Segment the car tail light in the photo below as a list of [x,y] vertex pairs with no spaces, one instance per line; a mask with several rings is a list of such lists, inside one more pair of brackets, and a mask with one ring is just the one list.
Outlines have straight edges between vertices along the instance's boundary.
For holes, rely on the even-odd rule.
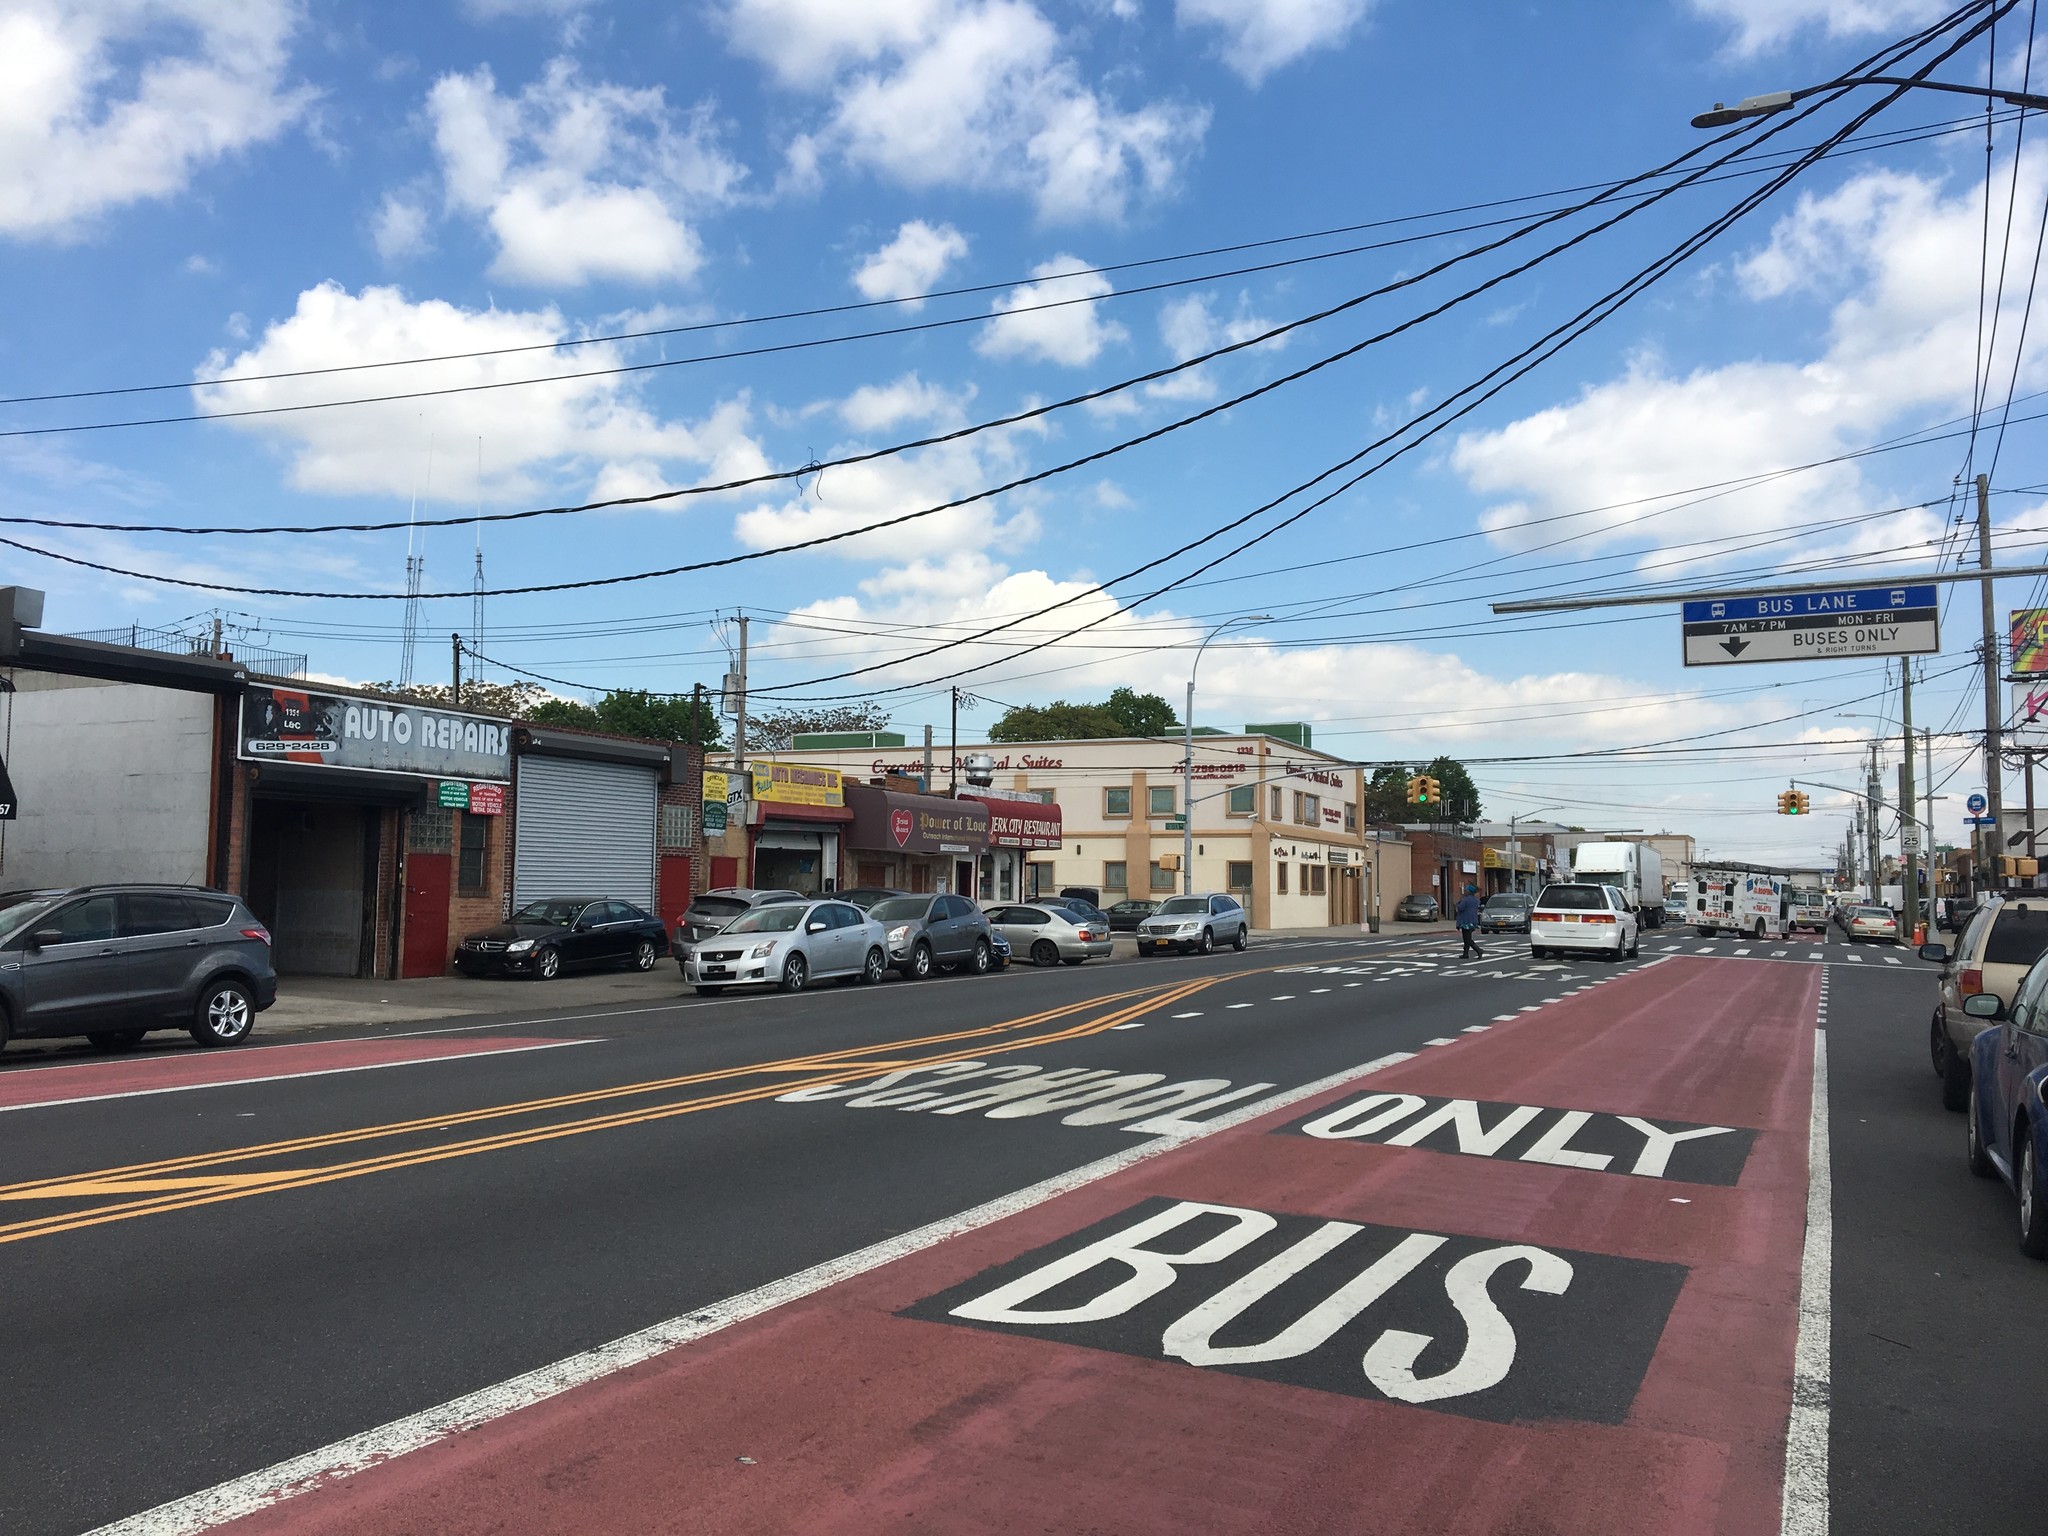
[[1587,923],[1607,924],[1612,925],[1616,920],[1612,914],[1583,914],[1580,920]]
[[1961,996],[1966,997],[1978,994],[1984,990],[1982,969],[1976,968],[1967,968],[1960,971],[1958,977],[1958,991]]
[[260,925],[253,925],[240,929],[241,936],[247,939],[258,940],[268,945],[272,942],[272,937],[268,929]]

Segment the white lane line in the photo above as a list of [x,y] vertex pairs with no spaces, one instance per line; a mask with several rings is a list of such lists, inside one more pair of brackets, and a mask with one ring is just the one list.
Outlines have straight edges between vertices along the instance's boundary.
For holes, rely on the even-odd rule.
[[1189,1011],[1176,1014],[1170,1017],[1179,1020],[1197,1018],[1203,1016],[1202,1011]]
[[1732,953],[1737,956],[1748,956],[1752,951],[1746,947],[1733,949]]
[[1542,1005],[1525,1005],[1518,1010],[1519,1013],[1526,1013],[1536,1011]]
[[1471,1033],[1484,1032],[1490,1029],[1492,1025],[1475,1025],[1466,1027],[1460,1032],[1470,1034]]
[[1788,1421],[1781,1518],[1783,1536],[1826,1536],[1830,1523],[1829,1487],[1831,1362],[1831,1165],[1827,1086],[1827,1049],[1825,1032],[1816,1028],[1809,1138],[1809,1178],[1799,1306],[1800,1318],[1795,1349],[1793,1399]]
[[1310,995],[1322,995],[1327,993],[1332,989],[1328,988],[1313,988]]
[[1850,952],[1846,958],[1853,963],[1861,963],[1864,958],[1862,954],[1854,952]]
[[1899,965],[1903,963],[1898,957],[1887,955],[1883,957],[1886,964]]
[[1504,1014],[1494,1016],[1494,1022],[1509,1022],[1514,1020],[1519,1015],[1513,1014]]
[[1253,1003],[1241,1003],[1226,1005],[1228,1010],[1246,1009],[1255,1006]]
[[1363,984],[1355,981],[1353,982],[1344,983],[1347,988],[1354,988]]
[[1701,954],[1711,954],[1716,953],[1712,945],[1699,947],[1695,952]]
[[1682,946],[1672,945],[1662,947],[1662,953],[1678,953],[1682,952]]
[[1294,1000],[1294,994],[1283,994],[1276,995],[1268,1000],[1279,1001]]
[[1423,1041],[1424,1046],[1441,1046],[1455,1043],[1453,1038],[1445,1037],[1439,1037]]
[[1820,950],[1815,950],[1810,953],[1808,958],[1812,960],[1822,960],[1824,957],[1824,952]]
[[1145,1027],[1147,1020],[1138,1020],[1111,1027],[1112,1029],[1118,1031],[1135,1029]]
[[1550,997],[1542,1000],[1543,1005],[1552,1004],[1561,1001],[1561,997]]
[[73,1105],[204,1090],[305,1079],[398,1067],[465,1061],[480,1062],[522,1053],[601,1042],[594,1040],[562,1040],[492,1050],[371,1063],[252,1077],[168,1085],[118,1092],[37,1100],[13,1104],[0,1104],[0,1113],[43,1108],[59,1108]]
[[1772,958],[1782,958],[1786,956],[1788,952],[1784,948],[1771,951]]
[[986,1227],[1192,1142],[1241,1125],[1413,1058],[1415,1052],[1397,1051],[1197,1123],[1177,1135],[1166,1134],[959,1213],[505,1381],[99,1528],[87,1536],[188,1536],[242,1518],[626,1369],[959,1236]]

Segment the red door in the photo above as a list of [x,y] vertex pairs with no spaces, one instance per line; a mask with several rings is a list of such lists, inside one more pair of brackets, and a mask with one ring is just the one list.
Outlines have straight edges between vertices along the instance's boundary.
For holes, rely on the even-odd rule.
[[405,892],[401,976],[409,978],[443,975],[448,967],[449,906],[453,858],[449,853],[413,853],[405,855]]
[[659,861],[658,915],[666,930],[673,934],[679,919],[688,908],[692,894],[693,860],[688,855],[662,855]]

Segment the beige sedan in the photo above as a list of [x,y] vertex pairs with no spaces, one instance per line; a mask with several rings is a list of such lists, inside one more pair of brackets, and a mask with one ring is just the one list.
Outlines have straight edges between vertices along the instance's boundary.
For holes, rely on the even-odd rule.
[[1863,905],[1849,908],[1845,925],[1845,935],[1849,942],[1875,941],[1896,944],[1900,942],[1900,929],[1897,916],[1888,907]]
[[991,906],[984,911],[991,927],[1008,941],[1014,957],[1042,967],[1062,963],[1077,966],[1091,958],[1107,958],[1112,952],[1111,932],[1105,921],[1084,919],[1061,905],[1020,903]]

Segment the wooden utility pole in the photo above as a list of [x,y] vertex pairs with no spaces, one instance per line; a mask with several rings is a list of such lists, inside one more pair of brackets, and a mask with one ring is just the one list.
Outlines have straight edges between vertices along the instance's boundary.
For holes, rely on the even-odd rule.
[[[2002,707],[2000,695],[2003,669],[2002,647],[1996,621],[1993,579],[1987,574],[1980,582],[1981,599],[1985,725],[1984,764],[1989,817],[1993,835],[1980,841],[1984,848],[1982,877],[1984,890],[1996,888],[1997,856],[2002,850],[2002,774],[2001,751]],[[1976,476],[1979,568],[1987,572],[1992,569],[1992,556],[1988,473]]]
[[1909,934],[1920,927],[1918,875],[1921,832],[1916,820],[1917,800],[1914,784],[1911,657],[1901,657],[1902,756],[1899,772],[1902,868],[1901,873],[1902,897],[1905,903],[1905,929]]

